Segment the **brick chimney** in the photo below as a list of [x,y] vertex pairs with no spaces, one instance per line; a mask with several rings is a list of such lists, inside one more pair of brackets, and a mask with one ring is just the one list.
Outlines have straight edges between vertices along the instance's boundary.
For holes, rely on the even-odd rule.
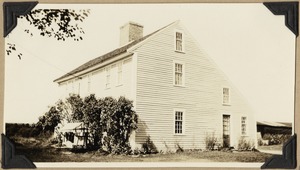
[[120,46],[122,46],[130,42],[138,39],[143,37],[143,26],[137,23],[131,22],[129,22],[120,27]]

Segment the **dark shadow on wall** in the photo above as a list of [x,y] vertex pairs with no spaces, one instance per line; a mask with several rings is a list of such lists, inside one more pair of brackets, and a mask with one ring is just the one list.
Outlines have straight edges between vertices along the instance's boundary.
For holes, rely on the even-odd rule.
[[135,139],[137,144],[141,144],[142,145],[146,140],[148,136],[147,132],[148,128],[148,127],[145,121],[142,121],[139,117],[138,119],[138,129],[136,130],[136,134]]

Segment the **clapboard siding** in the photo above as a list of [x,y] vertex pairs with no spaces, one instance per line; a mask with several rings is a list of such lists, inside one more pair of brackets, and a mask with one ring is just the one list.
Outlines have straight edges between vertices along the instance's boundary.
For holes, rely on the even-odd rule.
[[[247,105],[227,80],[227,79],[211,60],[199,49],[191,36],[188,32],[184,32],[184,41],[185,49],[184,53],[174,52],[174,29],[185,31],[184,28],[178,22],[151,37],[141,46],[133,50],[137,55],[137,63],[136,110],[139,115],[139,128],[136,133],[136,142],[140,144],[144,143],[148,135],[158,148],[162,150],[169,149],[175,149],[177,144],[186,149],[205,148],[205,135],[215,133],[216,137],[222,138],[222,113],[229,113],[231,116],[231,121],[232,145],[236,144],[240,136],[240,129],[241,125],[240,120],[240,115],[247,115],[249,126],[248,131],[251,138],[255,137],[255,123],[252,112]],[[184,63],[185,71],[185,87],[175,87],[173,84],[173,61],[179,61]],[[183,135],[174,135],[174,108],[185,110],[184,117],[185,131]],[[231,106],[222,106],[222,87],[230,87]]]
[[[100,68],[92,72],[81,75],[81,79],[75,78],[70,80],[66,83],[60,84],[61,88],[65,89],[65,98],[71,93],[79,94],[82,97],[88,96],[90,94],[95,94],[99,98],[110,96],[117,98],[121,96],[124,96],[132,100],[134,96],[131,88],[133,83],[132,80],[133,73],[132,72],[132,66],[133,66],[131,57],[127,57],[119,61],[114,62],[110,64]],[[117,84],[117,63],[123,63],[122,72],[123,81],[121,85]],[[111,67],[110,74],[110,88],[106,88],[106,73],[105,68]]]

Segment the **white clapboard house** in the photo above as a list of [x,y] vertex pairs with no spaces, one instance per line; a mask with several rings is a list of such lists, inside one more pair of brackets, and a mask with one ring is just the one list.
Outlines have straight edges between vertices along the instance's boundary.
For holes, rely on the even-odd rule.
[[229,81],[224,74],[217,66],[198,46],[196,41],[185,28],[180,21],[176,21],[146,36],[143,36],[143,26],[137,23],[129,22],[120,28],[120,47],[108,53],[87,62],[59,78],[54,80],[65,93],[66,97],[70,93],[77,93],[84,97],[92,93],[99,97],[111,96],[115,97],[124,96],[134,101],[134,108],[139,116],[138,129],[131,136],[131,144],[133,148],[140,147],[149,136],[159,150],[174,149],[179,146],[185,149],[205,149],[207,137],[214,135],[222,145],[237,147],[239,139],[243,138],[256,143],[256,123],[253,112],[243,97]]

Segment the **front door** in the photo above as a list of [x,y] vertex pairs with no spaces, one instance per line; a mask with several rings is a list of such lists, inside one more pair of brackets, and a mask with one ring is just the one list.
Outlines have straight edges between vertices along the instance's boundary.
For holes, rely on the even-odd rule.
[[230,115],[223,115],[223,147],[230,147]]

